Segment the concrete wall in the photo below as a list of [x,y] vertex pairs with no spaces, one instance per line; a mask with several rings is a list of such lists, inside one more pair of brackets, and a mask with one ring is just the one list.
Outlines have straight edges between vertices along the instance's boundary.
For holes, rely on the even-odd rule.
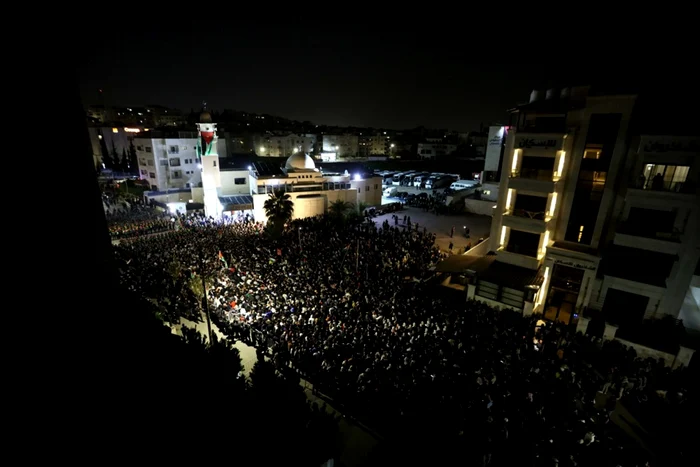
[[465,253],[472,256],[485,256],[489,251],[489,240],[487,237],[485,240],[472,248]]
[[[292,219],[296,219],[315,216],[326,212],[331,203],[337,200],[341,200],[353,204],[357,202],[356,189],[349,189],[317,192],[311,193],[288,193],[294,203],[294,211]],[[267,217],[264,210],[264,203],[268,198],[269,194],[253,194],[254,206],[254,216],[256,221],[261,222],[267,222]]]
[[178,202],[182,202],[187,203],[192,197],[192,192],[177,192],[179,193],[174,193],[152,196],[147,196],[148,201],[152,200],[164,203]]
[[473,298],[476,300],[489,305],[493,307],[504,309],[512,310],[517,312],[521,312],[524,310],[493,300],[474,294]]
[[[225,170],[220,172],[221,185],[219,194],[226,195],[244,194],[247,195],[251,194],[252,182],[256,180],[250,176],[250,172],[247,170]],[[236,179],[244,179],[246,183],[237,185],[235,182]]]
[[694,354],[695,350],[684,347],[681,347],[677,355],[672,354],[651,348],[622,339],[616,338],[616,340],[628,347],[633,348],[636,352],[638,357],[643,359],[650,358],[657,360],[661,358],[666,366],[670,366],[675,369],[681,366],[688,366]]
[[493,217],[495,209],[494,210],[495,203],[494,201],[490,201],[471,199],[464,199],[465,207],[466,212]]
[[357,194],[357,201],[352,201],[354,205],[358,201],[364,203],[369,206],[380,206],[382,202],[382,179],[379,177],[372,177],[367,179],[357,180],[351,180],[350,183],[352,188],[356,190]]

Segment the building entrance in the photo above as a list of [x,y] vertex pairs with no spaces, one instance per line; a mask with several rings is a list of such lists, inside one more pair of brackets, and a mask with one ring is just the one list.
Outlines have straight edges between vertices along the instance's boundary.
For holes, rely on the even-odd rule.
[[550,284],[544,314],[545,319],[556,321],[560,321],[566,324],[575,324],[578,320],[578,316],[576,316],[576,306],[585,270],[566,266],[555,264],[553,270],[552,278]]

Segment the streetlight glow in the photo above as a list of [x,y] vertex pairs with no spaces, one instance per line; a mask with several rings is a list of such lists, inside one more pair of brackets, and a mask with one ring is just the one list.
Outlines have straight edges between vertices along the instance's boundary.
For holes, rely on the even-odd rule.
[[263,153],[265,152],[265,147],[263,146],[260,147],[260,152]]

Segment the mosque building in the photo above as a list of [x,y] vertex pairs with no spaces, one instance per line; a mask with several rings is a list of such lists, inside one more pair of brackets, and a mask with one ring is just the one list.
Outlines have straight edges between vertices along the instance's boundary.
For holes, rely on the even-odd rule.
[[382,178],[371,174],[328,173],[316,168],[314,160],[304,152],[297,152],[288,158],[283,168],[264,162],[257,162],[245,167],[228,167],[218,158],[216,126],[208,112],[203,112],[197,125],[198,131],[196,150],[198,165],[201,171],[201,183],[191,187],[191,202],[203,204],[206,215],[213,218],[251,216],[257,221],[266,221],[267,217],[264,208],[264,203],[273,192],[280,190],[290,196],[294,206],[293,219],[315,216],[325,213],[332,203],[339,200],[357,206],[359,202],[369,206],[381,206],[382,188]]

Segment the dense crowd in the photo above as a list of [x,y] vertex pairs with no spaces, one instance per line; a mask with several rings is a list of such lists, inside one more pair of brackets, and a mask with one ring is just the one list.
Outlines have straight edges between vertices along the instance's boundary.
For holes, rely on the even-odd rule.
[[120,240],[175,230],[175,224],[172,215],[160,208],[144,204],[137,199],[117,199],[113,197],[103,196],[103,204],[107,220],[110,237],[114,240]]
[[176,320],[178,316],[199,320],[198,298],[191,284],[203,275],[209,279],[208,302],[217,326],[232,339],[239,339],[268,353],[277,367],[295,369],[354,414],[374,415],[377,422],[411,420],[429,413],[445,433],[458,433],[483,465],[645,466],[645,456],[609,423],[610,406],[594,403],[605,382],[584,357],[601,349],[594,339],[573,333],[566,327],[496,310],[479,302],[454,302],[434,294],[427,281],[436,262],[442,259],[431,233],[398,225],[366,223],[348,226],[328,217],[292,221],[280,239],[269,239],[261,224],[248,220],[227,225],[200,218],[177,219],[179,229],[169,234],[127,241],[116,247],[125,285],[162,305],[167,319]]

